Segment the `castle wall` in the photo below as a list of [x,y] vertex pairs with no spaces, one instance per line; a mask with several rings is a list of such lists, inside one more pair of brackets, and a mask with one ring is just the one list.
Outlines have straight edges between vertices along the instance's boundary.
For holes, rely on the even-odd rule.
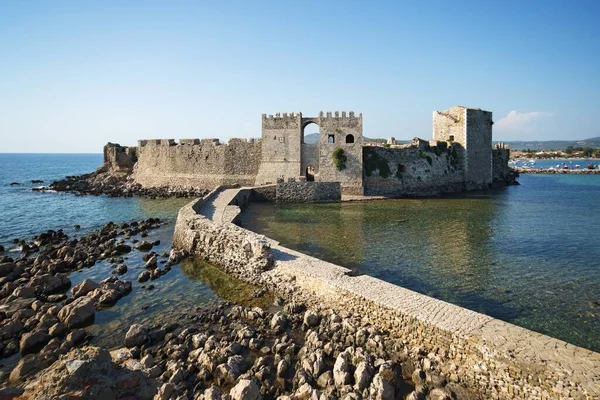
[[145,140],[139,141],[138,152],[138,161],[133,174],[135,181],[146,187],[161,187],[165,186],[174,187],[193,187],[211,189],[219,185],[230,184],[253,185],[259,167],[261,151],[260,141],[240,139],[231,139],[228,144],[221,144],[215,139],[183,139],[179,144],[172,140]]
[[[357,117],[352,111],[347,116],[345,112],[326,113],[321,112],[320,116],[319,155],[319,173],[315,180],[330,182],[340,182],[343,194],[352,194],[361,195],[364,193],[363,182],[363,118],[361,113]],[[347,159],[345,170],[338,170],[333,160],[333,152],[338,148],[342,148]],[[346,139],[348,135],[352,135],[354,139],[354,143],[346,143]],[[331,135],[334,139],[334,143],[328,143]]]
[[460,145],[456,144],[450,146],[445,142],[441,142],[436,146],[430,146],[423,141],[419,141],[417,145],[405,148],[364,147],[364,151],[365,195],[406,196],[433,196],[448,193],[464,191],[464,171],[462,163],[464,150]]
[[281,203],[310,203],[337,202],[341,202],[341,187],[339,182],[312,182],[300,181],[298,182],[278,182],[276,186],[276,202]]
[[277,114],[275,116],[262,114],[262,137],[261,162],[255,182],[257,186],[268,183],[275,183],[277,179],[283,177],[285,181],[289,178],[296,179],[303,174],[301,170],[301,123],[302,115],[293,113],[289,114],[283,112],[283,115]]

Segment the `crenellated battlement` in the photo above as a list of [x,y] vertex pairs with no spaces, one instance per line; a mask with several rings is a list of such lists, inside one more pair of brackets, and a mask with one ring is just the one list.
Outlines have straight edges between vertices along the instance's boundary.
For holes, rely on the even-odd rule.
[[322,119],[334,119],[338,120],[343,119],[351,119],[358,118],[362,119],[362,113],[359,113],[358,117],[356,117],[354,111],[349,111],[347,116],[347,111],[335,111],[333,112],[329,111],[325,112],[321,111],[319,114],[319,118]]
[[212,147],[243,144],[255,144],[260,142],[260,139],[254,138],[230,138],[227,143],[221,143],[218,138],[187,138],[185,139],[179,139],[179,143],[174,139],[150,139],[138,140],[138,148],[151,147],[162,147],[185,146]]

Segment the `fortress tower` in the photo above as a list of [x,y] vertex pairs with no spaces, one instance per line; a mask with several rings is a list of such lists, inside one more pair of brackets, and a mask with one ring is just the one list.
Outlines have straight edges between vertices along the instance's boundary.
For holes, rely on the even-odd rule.
[[455,106],[446,111],[433,111],[433,140],[459,143],[464,149],[463,167],[465,172],[465,181],[467,190],[486,188],[492,183],[493,174],[492,153],[492,112],[460,106]]

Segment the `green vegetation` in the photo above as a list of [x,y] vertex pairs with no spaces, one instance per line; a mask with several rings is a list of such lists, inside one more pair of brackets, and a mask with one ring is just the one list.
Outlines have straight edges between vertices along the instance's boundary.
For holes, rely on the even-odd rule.
[[366,154],[365,166],[366,176],[372,176],[373,172],[377,170],[380,177],[384,178],[388,178],[391,173],[388,160],[380,156],[374,152],[370,152]]
[[346,168],[346,164],[347,158],[345,154],[343,149],[338,147],[333,152],[332,157],[338,171],[342,171]]
[[256,298],[252,295],[256,291],[257,287],[242,281],[231,276],[222,271],[216,266],[206,261],[197,258],[193,258],[185,261],[181,264],[181,268],[184,274],[192,279],[206,283],[217,295],[228,301],[250,307],[255,306],[265,308],[271,304],[273,299],[272,294],[268,293]]
[[427,160],[430,165],[432,165],[432,160],[431,156],[430,156],[426,154],[421,150],[419,150],[419,157]]

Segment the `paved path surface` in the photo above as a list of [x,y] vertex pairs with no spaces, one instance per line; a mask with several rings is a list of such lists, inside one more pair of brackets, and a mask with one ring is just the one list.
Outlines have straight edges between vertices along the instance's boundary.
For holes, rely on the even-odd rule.
[[203,204],[199,213],[209,219],[216,223],[220,223],[220,224],[232,222],[239,213],[241,209],[237,206],[231,204],[241,191],[252,189],[247,187],[240,187],[242,188],[224,189],[215,194],[210,200]]

